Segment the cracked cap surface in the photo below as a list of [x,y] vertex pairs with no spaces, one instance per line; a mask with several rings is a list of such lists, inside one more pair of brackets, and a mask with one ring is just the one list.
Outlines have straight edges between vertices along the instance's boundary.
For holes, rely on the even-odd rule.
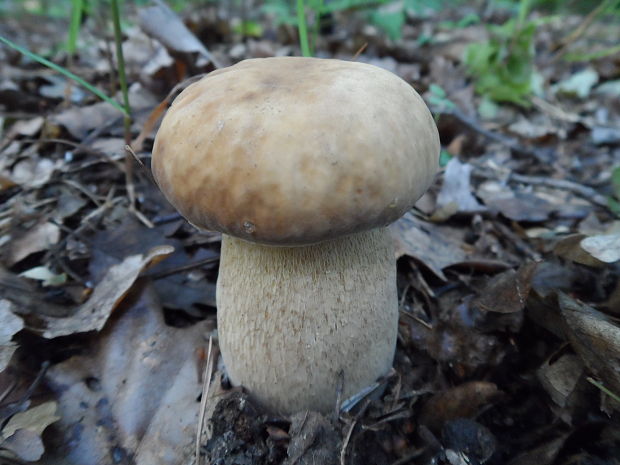
[[401,217],[428,188],[437,170],[440,147],[436,125],[422,98],[404,81],[390,72],[368,64],[328,59],[282,57],[246,60],[230,67],[215,71],[188,87],[176,98],[163,120],[155,141],[152,158],[153,174],[162,192],[187,220],[199,227],[218,231],[247,240],[272,245],[305,245],[386,225]]

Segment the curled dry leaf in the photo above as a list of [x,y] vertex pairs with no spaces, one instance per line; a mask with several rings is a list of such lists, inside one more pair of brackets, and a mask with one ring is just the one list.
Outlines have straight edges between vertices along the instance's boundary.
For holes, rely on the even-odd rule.
[[9,300],[2,299],[0,302],[0,372],[2,372],[8,365],[14,352],[17,348],[17,345],[11,341],[13,335],[20,331],[24,326],[23,320],[12,312],[13,305]]
[[473,417],[483,405],[487,405],[495,401],[501,393],[495,384],[483,381],[471,381],[435,394],[425,402],[422,407],[419,419],[419,423],[426,426],[432,431],[439,431],[447,421],[459,418],[464,418]]
[[125,296],[143,269],[154,262],[171,254],[174,250],[172,246],[165,245],[153,248],[145,255],[133,255],[126,258],[120,263],[109,268],[101,281],[96,287],[88,301],[81,305],[72,316],[65,318],[47,318],[47,328],[43,334],[47,339],[76,333],[101,330],[107,321],[110,314]]
[[607,388],[613,392],[620,395],[620,327],[604,314],[589,306],[574,299],[563,293],[558,293],[558,301],[565,324],[565,333],[574,350],[580,357],[589,370],[602,380]]

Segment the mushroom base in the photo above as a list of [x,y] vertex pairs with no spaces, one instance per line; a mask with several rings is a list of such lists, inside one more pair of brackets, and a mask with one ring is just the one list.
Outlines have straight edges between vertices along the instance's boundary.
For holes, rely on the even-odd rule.
[[395,257],[392,239],[386,227],[313,245],[300,247],[274,247],[254,244],[223,235],[219,275],[217,284],[218,328],[220,348],[230,379],[234,385],[243,385],[254,399],[265,408],[279,414],[290,414],[307,409],[328,413],[334,411],[340,385],[343,400],[371,384],[378,378],[388,373],[391,368],[397,339],[398,307]]

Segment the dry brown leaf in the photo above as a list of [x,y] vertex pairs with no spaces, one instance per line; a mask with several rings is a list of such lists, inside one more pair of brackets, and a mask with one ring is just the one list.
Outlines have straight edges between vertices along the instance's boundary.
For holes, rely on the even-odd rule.
[[420,261],[442,280],[448,281],[442,270],[446,267],[466,261],[467,255],[464,250],[460,247],[461,243],[454,243],[447,240],[440,227],[417,219],[414,215],[408,212],[396,222],[391,225],[390,229],[394,236],[396,244],[396,254],[398,258],[405,255],[410,256]]
[[438,210],[433,215],[433,219],[437,219],[446,220],[450,215],[447,216],[441,212],[449,210],[455,213],[477,213],[486,211],[486,207],[478,202],[478,200],[473,196],[470,181],[471,174],[473,167],[467,163],[462,163],[455,157],[449,161],[446,167],[443,178],[443,183],[437,199]]
[[9,300],[2,299],[0,302],[0,373],[8,366],[13,354],[17,348],[17,345],[11,341],[13,335],[20,331],[24,326],[23,320],[12,312],[13,305]]
[[609,234],[605,235],[597,235],[589,237],[583,239],[580,244],[582,248],[594,257],[599,260],[606,263],[612,263],[620,260],[620,234]]
[[114,456],[132,457],[136,465],[176,465],[192,454],[200,402],[199,397],[202,386],[196,352],[205,347],[209,323],[204,321],[187,328],[174,328],[165,324],[162,310],[151,287],[147,285],[133,304],[112,320],[100,334],[91,355],[73,357],[50,368],[47,377],[51,387],[58,395],[61,417],[59,430],[65,435],[64,450],[56,451],[62,457],[71,456],[73,465],[90,465],[96,463],[115,463]]
[[537,264],[531,262],[523,265],[517,271],[513,270],[508,270],[490,279],[482,291],[480,296],[474,299],[474,304],[482,310],[503,313],[510,313],[522,311],[528,298]]
[[565,329],[566,337],[589,370],[602,380],[606,387],[616,394],[620,396],[620,327],[611,321],[606,315],[583,303],[578,301],[563,293],[558,293],[558,303],[566,325]]
[[420,425],[425,425],[432,431],[439,431],[448,420],[459,418],[466,418],[474,416],[483,405],[487,405],[497,399],[501,393],[495,384],[483,381],[470,381],[436,394],[427,400],[422,407],[419,419]]
[[581,244],[585,236],[582,234],[574,234],[566,237],[557,242],[553,250],[555,254],[564,259],[595,268],[599,268],[605,266],[605,264],[593,255],[585,251]]
[[53,245],[57,243],[60,238],[60,228],[55,224],[48,222],[41,222],[23,234],[15,238],[10,244],[10,249],[7,261],[8,265],[12,265],[27,257],[31,254],[47,250]]
[[17,413],[11,417],[0,433],[0,448],[9,449],[22,459],[28,461],[34,461],[39,460],[45,451],[41,437],[44,430],[51,424],[61,419],[57,414],[57,403],[54,401],[49,401],[24,411]]
[[51,179],[53,172],[61,165],[47,158],[41,158],[37,156],[32,156],[18,162],[13,168],[11,174],[11,180],[22,187],[33,188],[41,187]]
[[573,354],[565,354],[556,360],[548,360],[538,369],[537,374],[542,385],[555,403],[560,407],[566,407],[569,398],[573,393],[584,371],[584,366],[579,357]]
[[174,250],[172,246],[164,245],[152,249],[146,255],[134,255],[127,257],[120,263],[109,268],[101,281],[96,287],[88,301],[78,308],[72,316],[64,318],[47,318],[47,328],[43,334],[47,339],[77,333],[101,330],[112,312],[127,293],[143,269],[153,262],[171,254]]
[[[172,53],[197,53],[201,58],[208,60],[206,64],[210,61],[214,63],[216,67],[219,67],[207,49],[200,41],[185,25],[176,13],[167,6],[164,2],[156,1],[154,6],[143,8],[138,11],[139,22],[142,29],[146,34],[156,39],[160,42]],[[197,65],[202,66],[202,62]]]
[[559,453],[569,435],[565,434],[560,437],[547,442],[539,446],[532,450],[526,451],[516,457],[509,462],[509,465],[552,465]]

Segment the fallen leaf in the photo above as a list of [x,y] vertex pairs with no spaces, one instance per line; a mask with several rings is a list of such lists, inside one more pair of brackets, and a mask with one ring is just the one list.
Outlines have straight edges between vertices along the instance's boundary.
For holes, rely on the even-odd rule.
[[47,338],[52,338],[77,333],[101,330],[112,312],[128,292],[142,270],[154,261],[165,257],[173,252],[174,248],[170,246],[161,246],[153,248],[149,253],[143,255],[133,255],[126,258],[119,264],[110,267],[99,284],[95,288],[89,300],[79,307],[72,316],[64,318],[46,318],[47,328],[42,335]]
[[547,220],[553,212],[557,210],[556,206],[539,196],[530,192],[519,190],[513,191],[508,187],[492,181],[481,184],[476,193],[484,202],[488,209],[494,212],[499,213],[508,218],[515,221],[540,222]]
[[475,298],[472,303],[482,310],[487,311],[501,313],[512,313],[522,311],[528,298],[537,264],[532,262],[522,265],[517,272],[511,269],[497,275],[489,280],[481,291],[479,297]]
[[447,164],[443,178],[443,183],[437,199],[437,204],[440,209],[433,214],[433,219],[437,219],[438,215],[443,221],[452,215],[442,215],[441,212],[449,208],[452,213],[477,213],[485,211],[486,207],[479,203],[477,199],[472,194],[472,189],[470,183],[471,172],[473,168],[469,163],[461,163],[455,156]]
[[396,258],[407,255],[417,259],[430,269],[436,276],[445,281],[448,281],[442,270],[446,267],[465,261],[467,256],[464,250],[456,243],[448,241],[440,228],[433,224],[418,219],[409,212],[389,227],[396,241]]
[[598,376],[612,392],[620,394],[620,327],[612,322],[606,315],[585,304],[578,301],[563,293],[558,293],[558,301],[562,315],[566,324],[565,334],[574,349],[591,372]]
[[620,260],[620,234],[609,234],[605,235],[597,235],[584,238],[580,243],[581,247],[595,258],[606,263],[612,263]]
[[59,166],[59,164],[47,158],[41,158],[36,156],[32,156],[16,163],[11,172],[11,179],[14,183],[26,188],[35,188],[40,187],[47,183],[51,178],[53,173]]
[[473,417],[483,405],[487,405],[496,400],[501,393],[495,384],[483,381],[471,381],[438,393],[426,400],[421,409],[419,419],[419,423],[426,426],[432,431],[439,431],[447,421],[459,418],[464,418]]
[[590,92],[599,79],[599,74],[592,68],[586,68],[569,77],[569,78],[559,82],[551,88],[554,93],[563,95],[574,96],[581,98],[587,98]]
[[164,3],[160,1],[153,6],[139,9],[138,14],[139,22],[140,26],[145,33],[161,42],[171,53],[196,53],[201,57],[208,62],[196,64],[201,67],[211,61],[219,68],[219,64],[215,63],[212,56],[206,48],[190,30],[186,27],[177,14]]
[[22,459],[28,461],[34,461],[39,460],[45,451],[41,437],[44,430],[51,424],[59,420],[57,413],[57,403],[54,401],[49,401],[24,411],[17,413],[11,417],[0,433],[0,447],[11,450]]
[[131,457],[137,465],[176,465],[192,454],[200,403],[199,398],[202,388],[196,354],[199,349],[205,347],[209,323],[204,321],[187,328],[175,328],[165,325],[163,313],[151,286],[147,284],[133,304],[112,320],[100,334],[89,355],[73,357],[50,368],[47,376],[48,382],[59,398],[60,430],[64,435],[63,450],[56,451],[60,457],[69,457],[72,465],[90,465],[96,463],[116,463],[118,457]]
[[599,268],[604,266],[604,263],[594,256],[583,249],[582,242],[586,235],[580,234],[572,234],[562,239],[555,244],[553,251],[556,255],[566,260],[595,268]]
[[578,383],[584,372],[584,366],[579,357],[573,354],[565,354],[554,360],[548,360],[537,370],[537,375],[543,387],[558,406],[563,408],[567,406],[570,397],[576,389]]
[[65,283],[67,279],[67,275],[65,273],[57,274],[54,273],[48,268],[44,266],[38,266],[25,271],[18,275],[24,277],[31,279],[42,281],[42,286],[56,286],[61,285]]
[[555,461],[560,451],[564,445],[570,434],[565,434],[557,438],[549,441],[531,450],[526,451],[520,454],[509,462],[508,465],[552,465]]
[[16,122],[11,126],[7,137],[13,137],[17,135],[31,137],[35,136],[41,129],[44,123],[44,119],[41,115],[30,119],[20,120]]
[[10,245],[9,255],[7,261],[10,266],[35,253],[48,250],[53,245],[57,243],[60,238],[60,228],[55,224],[48,222],[41,222],[36,225],[26,232],[14,238]]
[[9,300],[2,299],[0,302],[0,372],[4,371],[8,365],[14,352],[17,348],[17,345],[11,341],[12,337],[24,327],[23,320],[12,312],[13,305]]

